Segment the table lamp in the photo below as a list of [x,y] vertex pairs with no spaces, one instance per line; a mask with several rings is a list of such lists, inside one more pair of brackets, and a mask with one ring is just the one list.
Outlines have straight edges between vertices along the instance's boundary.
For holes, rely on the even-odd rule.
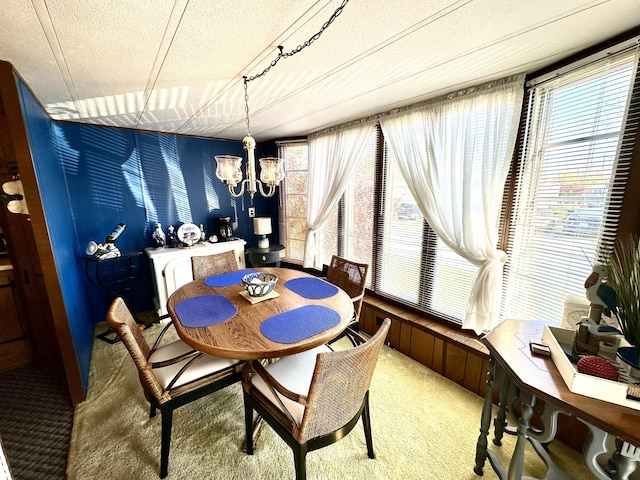
[[265,249],[269,247],[269,241],[267,235],[272,233],[271,223],[271,219],[268,217],[255,217],[253,221],[254,234],[258,235],[260,237],[258,241],[258,248]]

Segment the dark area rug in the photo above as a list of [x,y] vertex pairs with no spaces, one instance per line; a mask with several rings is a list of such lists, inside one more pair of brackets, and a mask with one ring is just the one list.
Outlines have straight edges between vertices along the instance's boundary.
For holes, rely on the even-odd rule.
[[61,363],[44,366],[28,365],[0,373],[0,435],[13,476],[15,480],[65,479],[68,451],[73,419],[73,409],[67,386],[64,370]]

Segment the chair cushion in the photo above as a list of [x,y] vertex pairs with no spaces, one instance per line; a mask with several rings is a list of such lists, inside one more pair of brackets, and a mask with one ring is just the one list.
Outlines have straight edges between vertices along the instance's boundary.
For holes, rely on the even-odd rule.
[[[173,388],[183,385],[215,373],[240,362],[237,360],[229,359],[207,355],[205,355],[193,363],[181,376],[175,384]],[[149,362],[157,362],[166,361],[193,350],[193,349],[180,340],[179,340],[159,348],[150,355]],[[153,372],[163,389],[168,385],[173,378],[188,361],[188,359],[165,367],[157,368],[153,368]]]
[[[313,349],[293,355],[283,357],[274,363],[267,365],[265,368],[282,386],[291,391],[301,395],[306,395],[308,394],[313,374],[315,368],[316,358],[319,353],[328,352],[332,351],[327,345],[322,345]],[[251,378],[252,385],[257,389],[278,408],[281,409],[271,390],[259,374],[254,374]],[[301,421],[304,413],[304,406],[278,394],[284,404],[299,425]]]

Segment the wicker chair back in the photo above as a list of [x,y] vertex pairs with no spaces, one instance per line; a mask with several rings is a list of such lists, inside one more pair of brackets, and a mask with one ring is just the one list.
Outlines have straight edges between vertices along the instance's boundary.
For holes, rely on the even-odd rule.
[[343,427],[358,413],[366,393],[368,392],[379,354],[390,327],[390,320],[386,319],[376,333],[369,341],[352,349],[341,351],[335,351],[317,354],[316,364],[307,399],[307,403],[301,424],[296,436],[300,443],[331,433]]
[[326,280],[342,289],[351,297],[354,302],[354,313],[356,320],[359,316],[363,300],[368,269],[368,264],[355,262],[333,255],[327,273]]
[[211,276],[238,270],[238,263],[234,251],[229,251],[205,256],[195,256],[191,257],[193,279],[196,280]]

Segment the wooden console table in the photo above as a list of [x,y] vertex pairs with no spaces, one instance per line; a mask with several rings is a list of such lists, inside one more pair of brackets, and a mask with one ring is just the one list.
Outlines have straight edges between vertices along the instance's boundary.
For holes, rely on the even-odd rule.
[[[482,475],[487,457],[500,479],[516,480],[522,478],[523,460],[526,443],[530,443],[549,469],[547,478],[560,479],[569,478],[552,461],[542,445],[554,439],[557,428],[557,417],[560,413],[575,416],[589,428],[590,436],[583,452],[586,464],[598,479],[627,479],[633,473],[640,458],[640,411],[574,393],[568,389],[551,358],[532,355],[529,349],[529,339],[540,341],[545,322],[506,320],[482,340],[490,351],[490,371],[488,375],[486,395],[481,420],[481,427],[476,449],[475,474]],[[507,470],[502,466],[494,452],[488,449],[488,437],[491,423],[493,400],[493,393],[499,387],[499,406],[494,422],[494,445],[500,446],[503,435],[507,430],[507,411],[517,418],[517,442]],[[532,428],[530,422],[535,406],[544,401],[544,408],[541,415],[542,429]],[[596,459],[601,456],[606,460],[603,465]]]

